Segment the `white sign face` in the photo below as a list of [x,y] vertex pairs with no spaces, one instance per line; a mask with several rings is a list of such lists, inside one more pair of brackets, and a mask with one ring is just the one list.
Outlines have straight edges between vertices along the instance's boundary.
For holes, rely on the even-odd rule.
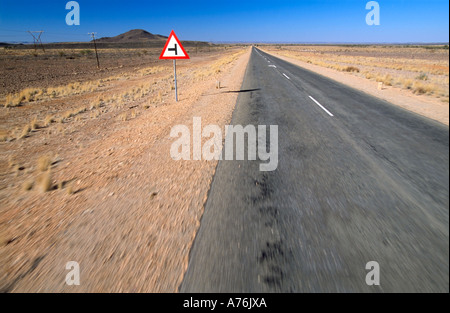
[[189,57],[182,45],[173,31],[172,31],[161,54],[160,59],[189,59]]
[[180,47],[180,45],[176,39],[172,36],[167,47],[167,48],[164,52],[163,56],[166,57],[184,57],[186,56]]

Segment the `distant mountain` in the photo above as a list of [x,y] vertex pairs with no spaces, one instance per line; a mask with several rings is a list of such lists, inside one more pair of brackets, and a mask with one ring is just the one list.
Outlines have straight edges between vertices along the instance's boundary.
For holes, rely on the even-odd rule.
[[161,41],[166,41],[168,37],[165,36],[152,34],[144,30],[140,29],[134,29],[136,30],[131,30],[127,32],[114,37],[104,37],[97,40],[97,42],[102,43],[134,43],[138,42]]

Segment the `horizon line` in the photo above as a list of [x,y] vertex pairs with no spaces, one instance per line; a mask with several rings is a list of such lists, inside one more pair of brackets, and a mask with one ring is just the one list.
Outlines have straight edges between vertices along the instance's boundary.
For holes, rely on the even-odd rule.
[[[305,42],[299,41],[295,42],[271,41],[214,41],[192,40],[183,40],[183,42],[201,42],[213,44],[246,44],[250,45],[261,44],[296,45],[445,45],[449,45],[449,42],[328,42],[324,41],[310,42]],[[92,41],[50,41],[46,42],[43,42],[43,44],[81,44],[92,43]],[[0,41],[0,44],[21,45],[33,45],[33,42],[29,41]],[[136,43],[147,43],[138,41],[136,42],[127,42],[131,44]],[[114,44],[115,42],[112,42],[108,44]],[[126,43],[116,42],[118,43],[124,44]]]

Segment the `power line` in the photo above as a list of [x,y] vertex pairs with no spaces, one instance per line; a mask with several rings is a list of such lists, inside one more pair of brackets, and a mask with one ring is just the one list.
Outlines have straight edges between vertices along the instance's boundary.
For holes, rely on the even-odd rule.
[[25,32],[27,31],[19,30],[13,30],[0,28],[0,31],[4,31],[15,32]]
[[[45,31],[46,34],[53,35],[70,36],[74,36],[81,37],[85,36],[85,33],[76,33],[66,32],[68,33],[51,32]],[[16,30],[0,28],[0,31],[11,32],[22,33],[26,33],[29,31],[23,30]],[[4,35],[3,35],[1,36],[6,36]]]

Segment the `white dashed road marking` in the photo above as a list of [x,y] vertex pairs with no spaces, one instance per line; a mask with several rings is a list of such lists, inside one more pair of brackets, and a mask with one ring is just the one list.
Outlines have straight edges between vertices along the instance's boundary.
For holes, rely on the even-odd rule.
[[335,116],[330,112],[324,107],[316,100],[312,97],[310,96],[308,97],[312,100],[321,108],[329,115],[332,117]]

